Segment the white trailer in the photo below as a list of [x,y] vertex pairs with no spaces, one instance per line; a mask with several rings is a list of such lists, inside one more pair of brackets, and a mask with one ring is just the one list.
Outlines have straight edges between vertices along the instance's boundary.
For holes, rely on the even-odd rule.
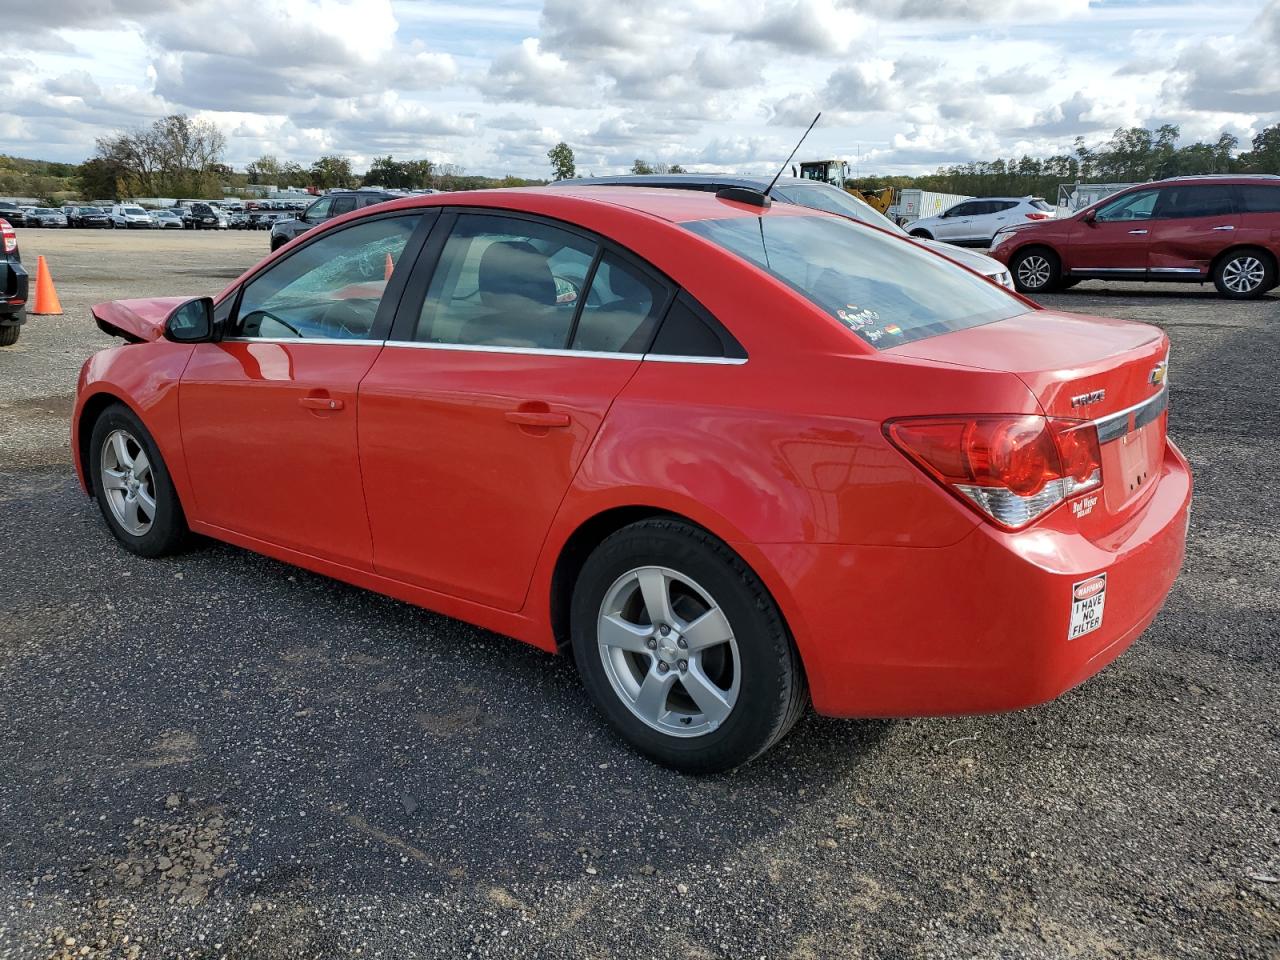
[[939,193],[912,188],[904,188],[899,193],[897,204],[897,221],[904,225],[920,218],[938,216],[956,204],[972,198],[970,196]]

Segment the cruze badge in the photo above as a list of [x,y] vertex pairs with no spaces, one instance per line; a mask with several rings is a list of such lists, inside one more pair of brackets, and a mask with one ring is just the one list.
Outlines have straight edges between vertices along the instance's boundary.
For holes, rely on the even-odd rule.
[[1071,397],[1071,406],[1074,408],[1088,405],[1102,401],[1106,396],[1105,388],[1093,391]]
[[1152,369],[1149,378],[1150,383],[1155,386],[1161,386],[1166,382],[1168,361],[1162,361]]

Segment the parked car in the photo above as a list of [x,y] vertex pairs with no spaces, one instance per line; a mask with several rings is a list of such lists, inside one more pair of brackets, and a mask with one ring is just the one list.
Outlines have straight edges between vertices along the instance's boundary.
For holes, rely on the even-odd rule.
[[171,208],[167,208],[151,212],[155,227],[162,229],[184,229],[186,225],[182,216],[177,210]]
[[[192,530],[575,656],[586,689],[620,735],[655,760],[692,773],[734,768],[777,742],[811,702],[822,715],[873,717],[998,711],[1040,703],[1081,682],[1121,654],[1154,619],[1181,566],[1191,491],[1190,469],[1166,434],[1168,337],[1154,326],[1048,312],[934,255],[844,217],[769,201],[760,194],[578,187],[411,196],[322,227],[252,268],[215,298],[124,299],[93,308],[98,326],[132,344],[93,355],[80,373],[72,424],[75,465],[114,536],[129,550],[152,557],[175,551]],[[252,463],[252,497],[242,481]]]
[[1037,222],[1055,218],[1056,208],[1041,198],[1028,196],[1020,198],[977,198],[964,201],[951,207],[939,216],[913,220],[908,228],[911,235],[922,238],[939,240],[952,244],[988,248],[997,232],[1006,227],[1027,222]]
[[155,226],[152,216],[144,209],[139,206],[130,204],[116,204],[111,207],[109,218],[112,226],[120,228],[151,228]]
[[25,213],[17,204],[10,201],[0,201],[0,217],[10,224],[11,228],[25,225]]
[[105,228],[110,226],[110,219],[106,211],[96,206],[73,206],[63,206],[63,211],[67,218],[69,226],[79,228]]
[[26,216],[26,226],[52,228],[67,227],[67,218],[60,209],[44,207],[35,207]]
[[362,188],[357,190],[338,190],[332,191],[309,205],[301,215],[295,218],[285,217],[267,224],[271,230],[270,247],[272,251],[319,224],[352,211],[399,198],[401,194],[383,190]]
[[1086,279],[1204,283],[1211,280],[1222,295],[1235,299],[1256,298],[1277,286],[1280,257],[1280,175],[1243,175],[1174,178],[1140,185],[1108,197],[1071,216],[1001,231],[994,240],[991,255],[1009,265],[1019,289],[1032,295],[1069,286]]
[[228,225],[227,217],[220,209],[204,202],[194,202],[187,207],[184,219],[189,226],[194,229],[226,229]]
[[16,232],[6,218],[0,218],[0,346],[10,346],[17,342],[27,317],[26,306],[28,294],[28,276],[22,264]]
[[250,221],[250,215],[244,211],[233,211],[228,218],[228,225],[229,229],[245,229],[249,227]]
[[[827,183],[809,179],[788,177],[779,179],[770,194],[774,200],[846,216],[909,239],[1010,289],[1013,285],[1010,273],[1005,265],[984,254],[932,240],[910,237],[901,226],[849,192]],[[684,189],[714,192],[730,187],[739,187],[762,191],[770,184],[772,178],[745,176],[709,174],[667,174],[663,175],[626,175],[556,181],[550,186],[559,187],[579,185],[612,185],[669,189]]]

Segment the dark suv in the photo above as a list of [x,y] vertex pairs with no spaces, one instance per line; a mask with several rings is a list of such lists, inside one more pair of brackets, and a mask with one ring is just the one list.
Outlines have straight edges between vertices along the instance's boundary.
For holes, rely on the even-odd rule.
[[1032,295],[1073,285],[1083,279],[1213,283],[1222,295],[1235,299],[1259,298],[1280,281],[1280,175],[1223,175],[1173,178],[1136,186],[1107,197],[1071,216],[1022,224],[996,233],[990,255],[1009,265],[1018,289]]
[[25,226],[25,214],[21,208],[15,203],[11,201],[0,201],[0,217],[7,221],[12,227]]
[[400,197],[404,195],[386,190],[362,189],[355,190],[338,190],[332,191],[308,206],[299,217],[279,220],[272,226],[270,247],[272,251],[317,225],[335,217],[360,209]]
[[0,218],[0,346],[12,345],[18,340],[21,326],[26,321],[26,306],[28,291],[28,276],[21,262],[16,233],[6,219]]

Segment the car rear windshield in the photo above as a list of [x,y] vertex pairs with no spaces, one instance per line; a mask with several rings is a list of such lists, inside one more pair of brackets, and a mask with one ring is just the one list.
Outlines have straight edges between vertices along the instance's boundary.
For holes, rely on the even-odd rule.
[[885,235],[847,219],[821,216],[766,216],[689,222],[683,226],[786,283],[868,343],[881,349],[1028,313],[1027,305],[1000,287],[911,242]]

